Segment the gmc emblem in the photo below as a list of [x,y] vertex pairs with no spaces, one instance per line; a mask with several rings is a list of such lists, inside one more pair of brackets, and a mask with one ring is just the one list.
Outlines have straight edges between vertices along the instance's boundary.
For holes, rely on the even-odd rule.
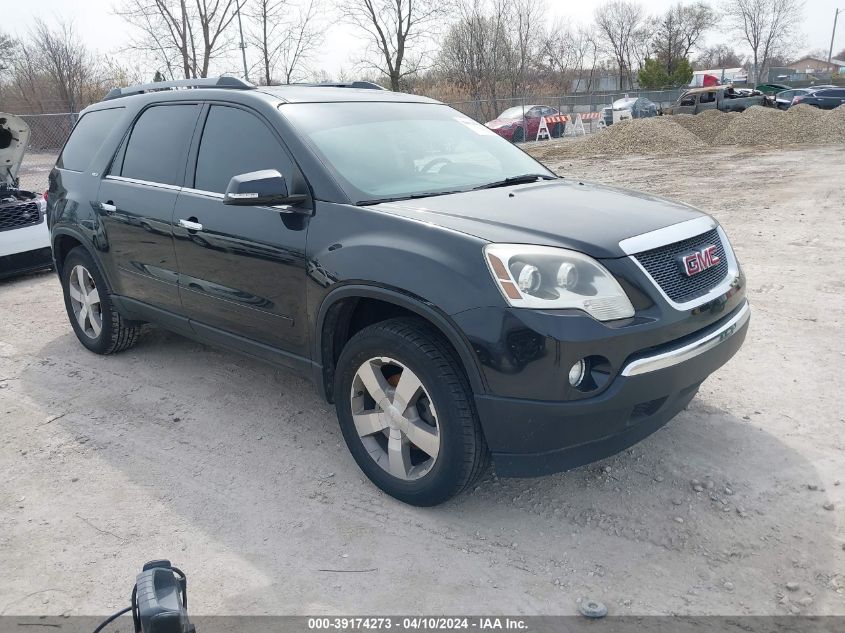
[[693,276],[720,263],[721,260],[717,253],[717,247],[714,245],[709,245],[701,250],[681,256],[679,260],[682,272],[687,276]]

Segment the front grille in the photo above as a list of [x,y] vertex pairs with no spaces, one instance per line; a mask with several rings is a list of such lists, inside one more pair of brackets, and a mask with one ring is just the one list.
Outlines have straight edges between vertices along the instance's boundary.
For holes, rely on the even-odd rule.
[[39,208],[37,202],[27,202],[4,204],[0,204],[0,231],[10,230],[38,224],[41,220]]
[[[705,295],[725,279],[728,273],[728,262],[724,247],[716,228],[703,234],[633,255],[669,298],[678,303],[684,303]],[[678,261],[680,256],[704,249],[710,245],[715,245],[720,262],[716,265],[692,276],[684,275]]]

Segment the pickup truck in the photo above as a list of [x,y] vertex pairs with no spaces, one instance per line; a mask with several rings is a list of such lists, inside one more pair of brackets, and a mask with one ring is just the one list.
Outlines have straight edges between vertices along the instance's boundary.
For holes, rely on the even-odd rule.
[[678,114],[697,114],[705,110],[716,109],[726,112],[741,112],[754,105],[767,105],[766,96],[758,91],[737,90],[730,86],[714,86],[688,90],[679,97],[675,104],[663,109],[663,114],[671,115]]

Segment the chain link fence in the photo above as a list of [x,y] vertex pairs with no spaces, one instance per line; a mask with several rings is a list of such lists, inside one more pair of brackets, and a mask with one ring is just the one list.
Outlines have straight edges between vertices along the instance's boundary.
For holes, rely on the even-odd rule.
[[45,191],[48,186],[47,177],[53,166],[78,117],[78,113],[61,113],[54,114],[17,115],[27,123],[30,128],[30,135],[29,146],[24,157],[18,176],[20,181],[19,188],[39,192]]
[[[513,107],[522,107],[528,110],[531,106],[538,105],[552,107],[565,114],[600,112],[603,108],[611,106],[614,101],[627,97],[643,97],[652,101],[660,108],[673,104],[688,87],[657,90],[638,90],[586,93],[566,95],[532,95],[514,98],[508,97],[491,99],[487,98],[453,102],[448,104],[466,115],[481,123],[493,120],[502,112]],[[584,126],[588,132],[598,130],[598,120],[593,120]]]

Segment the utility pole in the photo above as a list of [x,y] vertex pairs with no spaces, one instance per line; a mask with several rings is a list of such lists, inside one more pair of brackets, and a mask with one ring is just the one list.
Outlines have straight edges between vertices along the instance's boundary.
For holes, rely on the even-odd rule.
[[245,81],[249,81],[248,74],[246,57],[245,50],[246,47],[244,42],[241,18],[240,10],[241,4],[241,0],[236,0],[236,10],[239,30],[240,38],[240,46],[242,54],[244,77]]
[[834,41],[836,30],[838,15],[842,10],[838,8],[835,11],[835,16],[834,20],[830,46],[829,50],[828,61],[827,59],[829,65],[831,63],[833,46],[834,46]]

